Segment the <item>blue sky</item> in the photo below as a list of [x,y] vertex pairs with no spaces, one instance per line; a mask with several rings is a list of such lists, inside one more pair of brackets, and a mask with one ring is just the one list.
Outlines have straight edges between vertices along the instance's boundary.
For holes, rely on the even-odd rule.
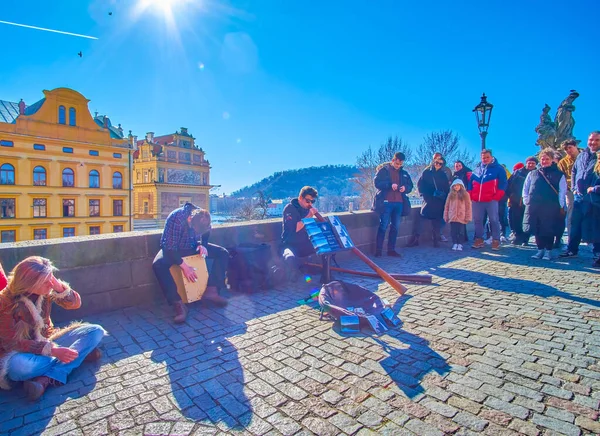
[[463,146],[475,153],[481,146],[472,109],[484,91],[495,106],[487,142],[501,162],[510,166],[536,151],[534,130],[545,102],[552,106],[551,116],[571,88],[580,91],[575,113],[575,136],[585,141],[589,132],[600,128],[598,115],[600,66],[598,21],[600,2],[594,0],[550,1],[444,1],[412,2],[397,0],[360,1],[266,0],[259,1],[171,0],[172,21],[161,7],[153,3],[141,12],[134,12],[144,0],[1,0],[0,20],[27,24],[95,36],[97,41],[0,24],[3,62],[0,71],[0,99],[33,103],[42,97],[42,90],[65,86],[76,89],[90,99],[90,110],[109,115],[112,121],[141,137],[149,130],[164,135],[186,126],[206,152],[212,166],[211,183],[223,185],[216,193],[230,192],[280,170],[328,164],[352,164],[369,145],[377,146],[390,135],[398,135],[416,147],[427,132],[450,128],[461,136]]

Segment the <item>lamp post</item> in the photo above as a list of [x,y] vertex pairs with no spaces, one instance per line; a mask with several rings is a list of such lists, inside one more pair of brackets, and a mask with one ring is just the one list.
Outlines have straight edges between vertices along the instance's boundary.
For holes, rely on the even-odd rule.
[[481,101],[472,111],[476,113],[476,117],[479,131],[482,142],[482,150],[486,148],[485,144],[493,107],[493,105],[487,101],[487,97],[484,92],[481,99]]

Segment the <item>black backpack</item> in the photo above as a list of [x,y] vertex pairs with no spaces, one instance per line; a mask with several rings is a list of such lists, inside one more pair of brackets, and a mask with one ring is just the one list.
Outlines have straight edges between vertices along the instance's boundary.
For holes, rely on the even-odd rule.
[[227,275],[229,285],[232,290],[244,292],[249,292],[268,289],[278,284],[282,279],[285,280],[285,272],[272,258],[271,246],[264,243],[260,244],[244,243],[232,248],[227,248],[230,254],[230,258]]

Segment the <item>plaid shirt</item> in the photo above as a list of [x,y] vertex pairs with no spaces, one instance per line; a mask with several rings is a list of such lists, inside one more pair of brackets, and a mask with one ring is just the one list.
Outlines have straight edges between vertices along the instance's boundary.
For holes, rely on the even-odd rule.
[[196,235],[194,229],[189,225],[187,220],[191,214],[191,211],[199,208],[191,203],[186,203],[185,205],[172,211],[167,218],[161,239],[160,246],[163,251],[163,255],[169,259],[174,264],[179,265],[183,262],[180,252],[194,250],[198,249],[198,239],[202,240],[201,244],[207,247],[209,232],[202,235]]

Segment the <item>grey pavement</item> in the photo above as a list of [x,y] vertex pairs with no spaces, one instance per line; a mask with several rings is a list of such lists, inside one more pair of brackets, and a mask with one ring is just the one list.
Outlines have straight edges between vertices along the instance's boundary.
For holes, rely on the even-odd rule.
[[[421,247],[402,250],[404,259],[382,258],[376,261],[389,272],[433,274],[433,285],[408,285],[409,292],[400,298],[390,286],[379,280],[342,275],[335,277],[357,283],[377,292],[393,304],[404,325],[383,335],[341,336],[328,321],[320,321],[317,308],[296,303],[316,288],[306,281],[280,290],[263,291],[248,295],[234,294],[226,309],[210,309],[194,303],[187,324],[175,327],[169,307],[153,306],[126,309],[85,319],[102,324],[110,334],[101,345],[105,355],[100,363],[81,366],[64,387],[50,388],[39,403],[27,403],[20,388],[0,393],[0,434],[21,435],[104,434],[159,435],[218,434],[295,435],[381,434],[400,435],[476,434],[579,435],[600,433],[598,414],[600,399],[600,281],[588,251],[569,261],[532,260],[533,248],[503,246],[500,252],[467,250],[455,253],[444,243],[442,248]],[[359,259],[341,262],[344,267],[369,270]]]

